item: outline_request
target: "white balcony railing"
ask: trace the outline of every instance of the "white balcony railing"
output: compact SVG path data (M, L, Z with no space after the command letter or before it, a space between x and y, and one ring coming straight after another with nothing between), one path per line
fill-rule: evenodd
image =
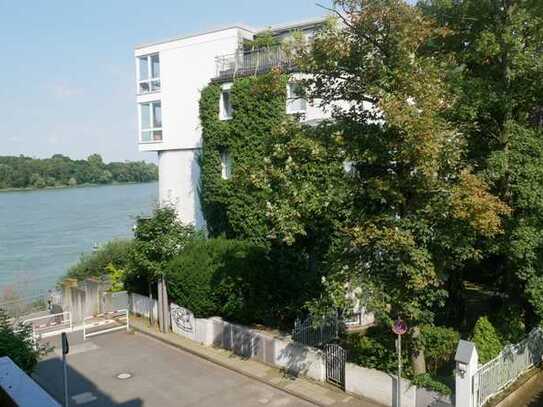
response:
M279 46L273 46L250 51L246 51L242 50L235 53L216 57L217 70L216 75L216 79L221 80L226 80L241 76L254 75L266 72L274 68L280 68L286 70L294 69L294 61L292 57Z

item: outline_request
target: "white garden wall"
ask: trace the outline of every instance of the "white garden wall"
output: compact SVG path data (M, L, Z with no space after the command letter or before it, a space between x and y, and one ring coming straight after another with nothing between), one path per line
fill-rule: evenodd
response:
M280 336L275 336L269 333L228 322L218 317L214 317L209 319L197 318L187 309L171 304L172 330L178 334L205 345L218 347L229 350L242 357L254 359L271 366L283 369L295 375L301 375L322 382L326 381L326 370L324 354L320 350L291 341L290 337ZM396 398L395 393L396 379L393 375L347 363L346 368L346 391L376 402L385 406L396 406ZM402 407L425 407L425 403L417 405L417 388L408 381L402 380ZM418 389L419 394L425 390Z

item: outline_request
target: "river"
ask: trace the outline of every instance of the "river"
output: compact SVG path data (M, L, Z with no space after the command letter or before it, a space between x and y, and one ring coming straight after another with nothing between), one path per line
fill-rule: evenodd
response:
M0 296L15 285L25 287L25 291L48 288L54 285L71 264L75 263L83 253L92 251L94 246L112 239L132 236L132 230L136 216L150 214L158 198L158 183L140 184L115 185L17 192L0 192Z

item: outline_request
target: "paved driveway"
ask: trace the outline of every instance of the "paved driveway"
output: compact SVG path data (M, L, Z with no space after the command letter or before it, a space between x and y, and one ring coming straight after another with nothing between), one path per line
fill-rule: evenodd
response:
M120 406L125 407L156 406L160 407L219 406L233 407L266 406L308 407L313 405L266 385L144 336L117 332L94 337L82 342L81 333L75 333L70 336L71 351L68 356L70 392L70 406L96 407ZM51 339L51 344L57 348L49 357L39 363L35 376L36 380L59 401L63 401L62 366L59 352L59 337ZM116 376L125 373L131 374L130 378L122 380Z

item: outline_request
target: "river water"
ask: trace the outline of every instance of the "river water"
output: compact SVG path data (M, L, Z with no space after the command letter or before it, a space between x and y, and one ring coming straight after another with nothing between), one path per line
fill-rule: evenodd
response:
M69 266L77 261L82 253L93 251L94 246L112 239L132 236L132 229L137 215L149 215L158 198L158 187L156 183L143 184L113 185L48 190L0 193L0 294L14 286L25 287L25 291L52 287L66 271Z

